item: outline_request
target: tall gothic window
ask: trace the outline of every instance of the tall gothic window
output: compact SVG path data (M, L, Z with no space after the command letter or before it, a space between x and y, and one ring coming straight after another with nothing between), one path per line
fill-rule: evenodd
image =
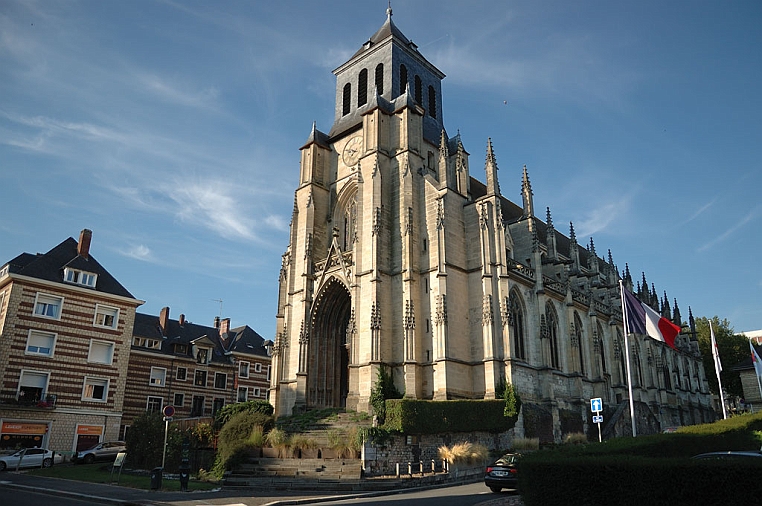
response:
M367 102L367 89L368 73L367 69L362 69L359 75L358 80L358 88L357 92L358 100L358 107L365 105Z
M347 83L343 89L343 115L349 114L351 109L351 84Z
M408 82L408 75L406 66L403 64L400 65L400 70L399 74L400 78L400 84L399 82L400 87L399 94L400 95L404 94L406 90Z
M603 374L607 372L607 369L605 353L605 343L604 338L603 329L600 323L598 323L597 328L598 333L599 353L602 370Z
M415 102L420 105L422 104L422 82L419 76L416 74L414 81L414 94Z
M558 344L558 320L555 311L549 301L546 305L546 320L549 344L550 362L549 364L551 368L560 369L559 351Z
M579 361L579 372L583 375L585 375L585 365L583 351L583 332L581 319L580 319L578 314L575 311L574 316L574 327L575 337L574 342Z
M524 311L518 294L514 291L512 291L509 298L510 309L510 313L512 317L511 328L513 335L513 355L517 358L525 360L526 358L526 354L524 328Z
M433 86L428 86L428 112L432 118L437 118L436 99L436 92Z
M383 63L379 63L375 69L375 84L378 95L382 95L384 91L383 84Z

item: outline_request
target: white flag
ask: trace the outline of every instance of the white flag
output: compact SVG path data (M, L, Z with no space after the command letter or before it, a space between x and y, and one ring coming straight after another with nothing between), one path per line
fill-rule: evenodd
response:
M710 328L711 340L712 353L715 365L716 372L719 378L719 374L722 370L722 367L719 355L718 349L713 330L711 321L709 321Z

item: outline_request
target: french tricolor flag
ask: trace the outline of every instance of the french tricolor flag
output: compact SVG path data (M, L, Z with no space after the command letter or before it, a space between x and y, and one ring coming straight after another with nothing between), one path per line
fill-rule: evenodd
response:
M641 302L632 294L627 290L622 289L626 314L627 326L627 332L645 335L665 343L674 349L675 347L674 342L676 337L680 332L680 327L663 317L647 305Z

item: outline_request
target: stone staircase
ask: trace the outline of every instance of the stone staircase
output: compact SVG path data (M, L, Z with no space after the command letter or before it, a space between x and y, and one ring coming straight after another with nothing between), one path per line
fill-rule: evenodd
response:
M294 489L308 483L311 487L352 490L357 488L362 472L361 460L356 456L351 457L339 455L332 447L331 440L338 436L347 439L354 428L371 426L371 419L362 419L355 413L331 413L327 416L310 421L296 419L292 421L287 420L279 426L291 435L299 435L315 445L315 450L305 450L300 456L298 451L295 458L277 458L253 457L225 476L224 485L232 487L256 487Z

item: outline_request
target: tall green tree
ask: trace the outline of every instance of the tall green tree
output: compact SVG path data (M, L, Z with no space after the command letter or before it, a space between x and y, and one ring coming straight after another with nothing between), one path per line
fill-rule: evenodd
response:
M730 323L727 319L720 320L718 316L714 316L711 320L722 366L720 376L724 390L730 395L734 396L743 397L743 392L739 372L730 370L732 367L747 358L749 353L748 341L741 335L736 335ZM718 394L718 387L710 341L710 334L709 319L705 317L700 317L695 319L697 337L709 386L711 392Z

